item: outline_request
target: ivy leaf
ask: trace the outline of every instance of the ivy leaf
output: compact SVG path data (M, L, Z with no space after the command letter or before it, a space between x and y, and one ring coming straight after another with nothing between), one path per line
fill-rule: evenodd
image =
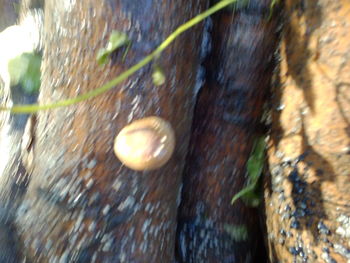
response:
M227 232L235 242L240 242L248 240L249 234L248 229L246 225L238 225L228 224L224 224L223 229L224 227L225 232Z
M126 51L125 50L124 58L126 54L130 45L130 41L128 37L125 33L117 31L112 31L108 42L106 47L99 50L97 56L97 61L99 65L103 65L107 63L107 60L110 54L120 48L126 45L128 47Z
M237 199L241 198L247 205L255 207L259 205L260 201L260 196L256 192L259 180L261 176L264 164L265 156L265 141L264 137L260 137L255 141L252 152L247 162L248 185L240 191L232 198L231 203L232 205Z
M8 62L8 69L10 76L11 85L15 85L20 84L24 92L28 94L33 94L38 92L40 88L41 80L41 73L40 69L41 65L41 61L42 59L40 55L32 53L23 53Z
M164 84L166 79L165 75L162 69L158 67L156 67L153 72L152 74L152 78L154 85L159 86Z
M260 193L257 193L256 190L257 190L255 186L253 190L248 192L240 198L242 199L242 200L247 206L252 207L257 207L259 205L261 201L261 197Z
M281 0L272 0L270 4L270 11L269 13L268 20L270 20L272 16L274 10L273 10L276 5L280 3L278 2Z

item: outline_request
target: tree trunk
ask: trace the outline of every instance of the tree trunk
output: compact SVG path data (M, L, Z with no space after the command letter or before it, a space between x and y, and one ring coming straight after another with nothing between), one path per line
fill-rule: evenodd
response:
M97 98L73 106L38 113L33 122L30 144L26 149L26 156L33 156L32 160L26 160L30 176L30 181L17 215L16 224L24 250L29 257L36 262L173 262L177 207L182 172L189 140L195 94L194 89L201 37L201 26L197 26L180 37L155 63L164 70L167 80L165 85L156 86L151 82L152 65L147 66L119 86ZM206 1L126 1L49 1L45 2L45 30L42 81L39 102L43 104L75 96L99 87L147 55L171 32L178 26L204 9ZM129 121L150 115L161 116L170 122L175 130L177 145L172 159L161 169L150 172L135 172L122 165L113 154L113 142L116 135ZM106 66L98 67L96 60L97 51L106 45L112 30L125 31L133 42L124 62L122 58L123 52L116 52Z
M269 164L270 176L265 177L265 207L269 249L271 262L300 262L346 262L350 260L350 209L349 205L350 145L349 135L350 127L350 88L350 42L349 35L350 5L348 1L338 0L298 1L286 0L285 32L281 49L280 84L275 90L273 100L273 123L269 153Z
M263 262L262 258L254 258L255 249L259 246L257 210L248 208L240 199L231 207L231 197L245 186L246 167L268 90L274 65L273 54L278 41L277 21L269 18L271 0L250 0L248 6L233 13L227 10L212 17L212 42L201 42L203 27L197 26L181 36L152 64L145 67L118 87L94 99L68 107L38 113L32 116L24 133L26 117L0 112L0 147L2 155L10 158L0 160L0 262L129 262L173 262L176 239L179 262ZM345 0L285 0L284 31L281 49L281 64L276 76L276 86L273 92L272 131L268 153L269 174L264 180L266 232L271 262L343 262L350 259L349 163L350 143L350 87L349 30L350 4ZM46 0L45 7L44 54L39 102L44 104L73 97L99 87L146 56L175 28L208 7L208 0L178 1L127 1L60 1ZM113 141L119 131L132 120L151 115L160 116L169 121L175 130L177 144L174 155L165 166L155 171L135 172L122 165L113 154ZM133 43L124 62L122 49L113 53L106 66L97 66L96 56L99 49L106 46L111 30L125 31ZM205 84L199 95L195 111L194 106L199 85L197 71L201 58L199 45L212 45L212 51L203 64L206 72ZM0 89L1 102L29 103L36 97L21 97L16 86L11 91ZM153 85L151 74L156 66L162 68L167 79L164 85ZM42 0L24 0L24 9L37 7ZM180 188L183 171L185 171L182 199L178 219L177 210L180 199ZM184 168L190 137L191 141L190 151ZM191 137L192 111L195 115ZM177 238L175 234L177 218L179 223ZM8 19L16 19L11 13Z
M208 57L204 64L207 71L205 84L198 97L195 113L189 158L186 163L182 201L179 214L178 239L178 253L182 263L218 262L264 262L264 258L255 259L261 246L258 211L246 205L243 201L239 200L232 205L231 201L234 195L246 186L247 174L246 165L251 153L254 140L261 135L258 132L264 104L268 94L275 62L274 55L278 43L277 24L277 19L268 19L271 1L252 0L246 7L240 7L234 12L230 10L222 11L212 17L212 52Z

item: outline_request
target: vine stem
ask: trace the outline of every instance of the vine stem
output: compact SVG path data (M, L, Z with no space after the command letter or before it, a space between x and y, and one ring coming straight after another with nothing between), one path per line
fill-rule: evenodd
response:
M93 90L86 93L73 98L58 101L53 103L40 105L41 104L32 104L14 105L11 107L5 107L1 106L0 109L2 111L9 111L16 114L23 114L34 113L43 110L47 110L56 108L66 106L72 105L95 97L108 91L123 81L136 72L149 63L161 53L181 34L208 17L213 14L229 5L234 3L239 0L221 0L220 2L181 25L174 31L151 53L145 57L140 61L116 77L99 88Z

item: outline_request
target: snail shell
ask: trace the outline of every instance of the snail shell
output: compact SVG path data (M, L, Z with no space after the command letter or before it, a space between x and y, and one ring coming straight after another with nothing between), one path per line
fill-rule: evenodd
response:
M124 127L117 136L114 143L114 151L119 160L126 166L134 170L140 171L143 170L151 170L159 168L167 162L173 154L175 146L175 137L173 129L168 121L166 121L159 117L152 116L138 120L137 120Z

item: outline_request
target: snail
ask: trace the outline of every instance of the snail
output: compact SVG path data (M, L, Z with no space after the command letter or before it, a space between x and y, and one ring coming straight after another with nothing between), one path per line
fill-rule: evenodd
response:
M118 159L126 166L131 169L139 171L146 170L153 170L161 167L168 161L174 152L175 144L175 135L170 123L159 117L153 116L134 121L123 128L115 138L114 147L114 151Z

